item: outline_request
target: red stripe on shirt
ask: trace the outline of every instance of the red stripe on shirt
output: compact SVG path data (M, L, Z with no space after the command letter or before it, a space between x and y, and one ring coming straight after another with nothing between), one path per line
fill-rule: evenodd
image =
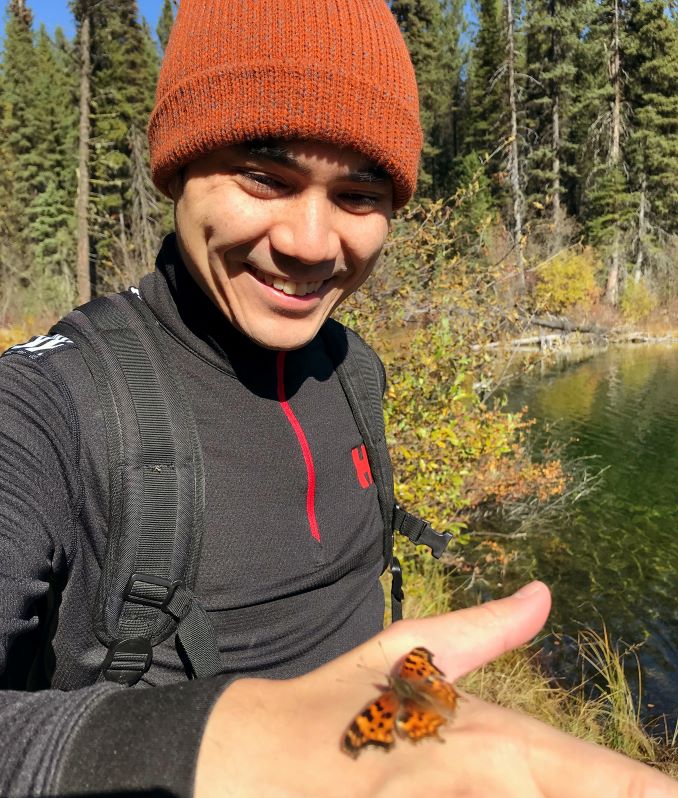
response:
M316 477L315 468L309 444L302 427L286 398L284 380L285 352L281 351L277 357L277 385L278 399L287 419L292 427L300 445L306 468L307 476L307 486L306 511L311 533L315 540L320 541L320 534L315 512L315 499Z

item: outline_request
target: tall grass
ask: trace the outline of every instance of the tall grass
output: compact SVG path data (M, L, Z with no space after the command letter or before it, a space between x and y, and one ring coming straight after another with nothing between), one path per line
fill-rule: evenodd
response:
M583 740L601 745L653 766L678 780L678 723L673 727L665 720L663 733L651 732L641 722L640 697L642 682L639 663L633 648L622 649L613 643L604 627L603 631L583 630L578 639L578 654L587 676L571 689L559 685L542 670L539 664L541 651L538 644L512 651L461 679L459 687L481 698L524 713ZM451 610L453 601L444 566L427 556L414 558L407 568L405 617L422 617ZM639 683L638 698L634 698L627 676L627 667L631 660Z

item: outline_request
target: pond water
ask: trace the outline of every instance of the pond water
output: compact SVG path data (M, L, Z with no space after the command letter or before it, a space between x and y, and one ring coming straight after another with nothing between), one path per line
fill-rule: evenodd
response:
M509 409L528 407L528 415L536 419L537 432L555 424L549 434L564 442L566 457L596 456L595 467L608 467L597 490L576 505L572 513L519 543L521 573L541 578L551 586L555 602L550 627L563 636L547 638L546 644L554 669L574 681L582 674L577 664L574 641L582 627L601 629L604 623L613 641L640 645L637 652L643 670L642 709L646 720L663 713L675 720L678 716L678 347L616 347L564 370L524 377L512 385L508 395Z

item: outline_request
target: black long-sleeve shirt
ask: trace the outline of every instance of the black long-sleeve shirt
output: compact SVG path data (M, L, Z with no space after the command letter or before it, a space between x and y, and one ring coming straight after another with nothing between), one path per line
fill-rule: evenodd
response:
M140 281L140 295L162 324L165 353L183 380L197 423L205 463L206 485L205 531L195 592L214 623L225 675L202 682L188 683L172 637L155 649L153 664L139 687L128 690L96 681L106 652L92 631L92 617L105 549L108 506L108 463L102 415L93 381L76 347L67 340L45 337L15 348L0 361L0 687L0 796L50 796L158 790L170 795L190 796L198 747L208 712L225 685L236 675L286 678L306 672L362 642L382 628L383 598L378 579L382 566L382 526L375 486L359 468L363 443L340 384L319 336L301 350L283 353L262 349L231 327L185 271L172 236L163 245L155 272Z

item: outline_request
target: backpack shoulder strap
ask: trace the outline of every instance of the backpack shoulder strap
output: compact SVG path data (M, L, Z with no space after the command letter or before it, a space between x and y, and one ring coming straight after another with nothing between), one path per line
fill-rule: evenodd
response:
M321 329L321 334L366 447L369 464L376 487L384 527L383 556L385 570L390 565L393 546L393 518L394 496L392 466L386 443L382 401L385 388L385 372L377 354L354 332L330 318Z
M97 299L77 309L56 325L54 331L68 336L78 346L96 384L103 413L108 450L110 487L108 542L97 598L95 633L108 650L102 669L104 678L128 685L136 683L152 664L152 647L176 631L190 676L211 676L222 670L212 625L193 593L202 536L204 501L204 479L202 454L194 418L179 379L160 348L156 320L137 293L129 292Z
M394 530L398 531L417 545L426 545L437 559L441 556L452 537L450 533L439 534L425 521L403 509L395 502L391 461L386 441L382 402L386 386L385 370L377 354L359 335L330 318L321 330L322 335L365 444L369 463L377 489L384 526L384 568L390 568L392 576L391 602L392 606L392 618L396 620L402 617L402 603L404 596L402 584L402 572L399 561L393 554Z

